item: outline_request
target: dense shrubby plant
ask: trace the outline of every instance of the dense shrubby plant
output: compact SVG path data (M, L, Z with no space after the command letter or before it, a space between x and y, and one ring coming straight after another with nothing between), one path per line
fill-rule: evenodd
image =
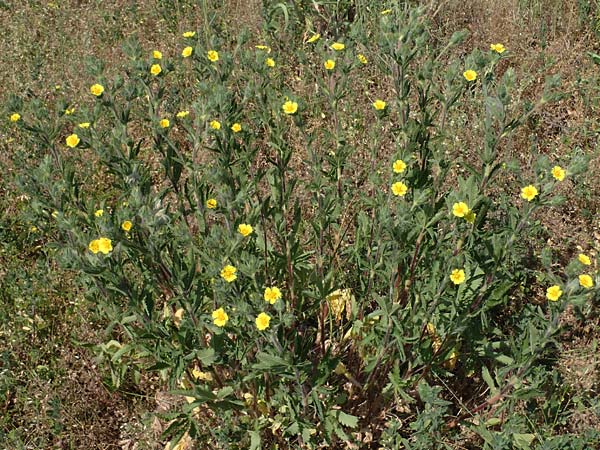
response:
M557 78L550 78L543 96L533 105L514 104L511 96L517 80L510 67L501 74L497 67L510 51L495 43L489 51L474 50L463 62L448 59L448 51L466 37L459 31L441 48L429 40L426 21L418 9L379 12L366 31L358 21L344 36L307 35L294 51L273 43L252 42L244 32L231 47L221 39L185 33L178 56L128 43L125 49L131 61L124 75L107 80L100 65L91 66L89 102L68 114L65 99L54 105L16 100L10 107L13 124L29 132L32 154L22 158L31 168L21 181L36 227L54 238L53 253L66 266L79 271L93 305L109 321L107 342L96 349L111 370L113 386L154 370L188 401L174 414L167 434L182 447L191 438L218 448L308 448L374 440L387 448L442 448L459 424L471 427L492 449L499 438L520 449L532 443L535 434L500 435L504 412L535 394L526 381L558 329L558 317L568 303L584 309L597 290L596 264L583 254L560 273L554 271L552 251L531 246L542 229L537 218L562 202L554 193L555 185L585 170L586 158L576 152L570 162L558 164L540 157L530 172L498 156L512 132L556 96ZM470 150L468 158L453 149L451 117L481 131L480 148ZM460 387L471 394L470 402L449 394ZM489 392L475 390L482 380Z

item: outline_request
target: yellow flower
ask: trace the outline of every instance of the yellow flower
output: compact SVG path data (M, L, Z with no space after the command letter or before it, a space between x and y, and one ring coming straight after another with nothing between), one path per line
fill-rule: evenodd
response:
M450 277L451 281L456 285L458 285L464 282L466 277L465 278L465 273L463 269L454 269L451 274Z
M397 159L393 164L393 169L394 173L401 173L405 171L407 166L403 160Z
M557 165L552 168L551 173L554 178L558 181L563 181L566 175L566 173L564 169Z
M385 109L387 104L386 103L385 101L378 99L371 105L377 110L383 110Z
M182 56L182 57L186 58L192 55L193 49L191 46L188 46L183 49L181 54Z
M159 124L161 128L168 128L170 125L170 123L169 119L165 119L167 118L160 120Z
M79 123L78 126L79 128L86 129L90 127L90 123L88 122L82 122L84 123Z
M69 109L70 108L65 109L64 114L67 115L71 115L75 112L75 108L74 107Z
M154 64L151 66L150 73L155 76L161 73L162 71L162 69L160 65L158 64Z
M291 115L296 113L298 108L298 103L288 100L282 106L282 108L285 114Z
M264 300L270 303L271 304L275 304L277 300L281 299L282 298L282 294L279 288L277 287L267 287L264 292Z
M104 91L104 87L102 85L98 84L95 84L90 87L90 91L92 95L97 96L97 97L102 95Z
M476 80L477 76L477 72L473 70L469 69L470 70L466 70L463 74L464 78L468 81L472 81Z
M195 36L196 33L193 31L185 31L182 36L186 38L190 38Z
M581 286L588 289L592 288L594 284L591 276L587 274L581 274L583 275L579 275L579 282Z
M357 58L361 63L366 65L368 62L367 58L362 54L359 54L358 53Z
M255 322L257 327L260 331L264 330L269 327L269 325L271 318L267 313L261 312L256 318Z
M329 59L324 62L324 66L326 70L332 70L335 68L335 64L336 64L334 60Z
M392 184L392 191L395 196L402 196L406 195L408 188L403 182L397 182Z
M210 127L215 130L219 130L221 128L221 124L220 122L216 120L212 120L210 123Z
M253 228L251 225L247 224L240 224L238 227L238 229L239 233L243 235L245 237L249 235L253 232Z
M237 133L241 131L242 129L242 125L236 122L231 126L231 130L235 133Z
M562 291L559 285L554 285L548 288L547 289L546 296L548 300L553 301L557 301L561 296L563 292Z
M108 238L103 237L99 239L98 240L98 250L102 253L106 255L107 254L113 249L111 240Z
M585 265L591 265L591 260L587 255L583 254L579 254L578 257L579 262Z
M235 274L237 269L233 266L229 265L227 265L220 271L220 276L228 282L233 282L237 277Z
M74 148L79 144L80 140L77 134L70 134L66 139L66 145L71 148Z
M390 9L385 9L387 10L383 10L381 13L381 15L387 15L391 14L392 10Z
M177 118L184 118L188 116L189 115L189 111L185 110L183 111L179 111L176 115Z
M309 43L313 43L319 40L321 36L320 33L315 33L317 34L313 34L307 41Z
M162 59L162 53L160 51L156 50L154 50L152 54L153 58L157 60L158 60Z
M345 45L342 43L336 42L332 44L330 48L336 51L340 51L345 49Z
M94 212L95 217L100 218L98 217L102 217L104 212L103 209L99 209Z
M468 206L465 202L457 202L459 203L454 203L452 210L453 211L453 215L461 218L466 217L470 210Z
M208 59L212 62L215 62L219 60L219 55L217 51L213 50L209 50L207 53L207 54Z
M131 221L127 220L122 223L121 227L124 231L128 232L131 230L132 226L133 225Z
M226 324L228 320L228 315L224 310L222 307L212 312L213 323L217 326L220 327L224 327Z
M528 186L523 187L521 191L521 197L527 201L531 201L538 195L538 191L536 187L532 185L528 185Z
M256 49L266 51L268 53L272 52L271 51L271 48L269 46L263 45L255 45L255 47Z
M476 218L476 213L470 210L464 217L466 221L472 224L473 224Z
M99 241L100 240L96 239L90 242L88 246L89 250L95 254L97 254L99 251Z
M20 120L21 116L19 113L13 113L12 115L11 113L10 120L12 122L16 122Z
M506 50L503 44L499 43L495 44L491 44L490 47L491 50L496 52L500 54L504 52Z
M276 63L275 63L274 59L270 58L268 58L265 60L265 64L269 67L271 68L275 67Z
M206 201L206 205L208 209L215 209L217 206L217 200L212 198Z

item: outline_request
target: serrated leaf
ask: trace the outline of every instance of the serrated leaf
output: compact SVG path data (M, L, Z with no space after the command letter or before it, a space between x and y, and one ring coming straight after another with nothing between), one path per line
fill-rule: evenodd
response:
M340 424L352 428L356 428L358 424L358 417L342 412L344 411L339 411L337 418Z

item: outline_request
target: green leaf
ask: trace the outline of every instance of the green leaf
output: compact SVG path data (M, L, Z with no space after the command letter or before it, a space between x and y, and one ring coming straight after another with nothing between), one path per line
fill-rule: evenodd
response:
M254 369L265 370L279 369L288 368L290 365L286 360L280 357L272 355L262 352L258 352L256 358L259 361L252 366Z
M250 446L249 450L257 450L261 448L261 440L260 435L258 431L250 431L250 437L251 441L250 442Z
M482 377L486 383L489 387L492 393L494 393L497 389L494 381L487 368L485 365L482 369Z
M344 411L339 411L338 415L337 413L337 418L340 424L352 428L356 428L358 424L358 417L342 412Z
M196 354L201 363L205 366L209 366L213 364L216 358L215 357L215 353L214 349L210 348L205 348L207 349L198 350Z
M531 448L531 444L535 438L535 434L525 433L517 433L513 435L513 444L518 448L522 450L528 450Z
M494 359L499 362L506 365L509 365L514 363L514 359L506 355L499 355L494 358Z

